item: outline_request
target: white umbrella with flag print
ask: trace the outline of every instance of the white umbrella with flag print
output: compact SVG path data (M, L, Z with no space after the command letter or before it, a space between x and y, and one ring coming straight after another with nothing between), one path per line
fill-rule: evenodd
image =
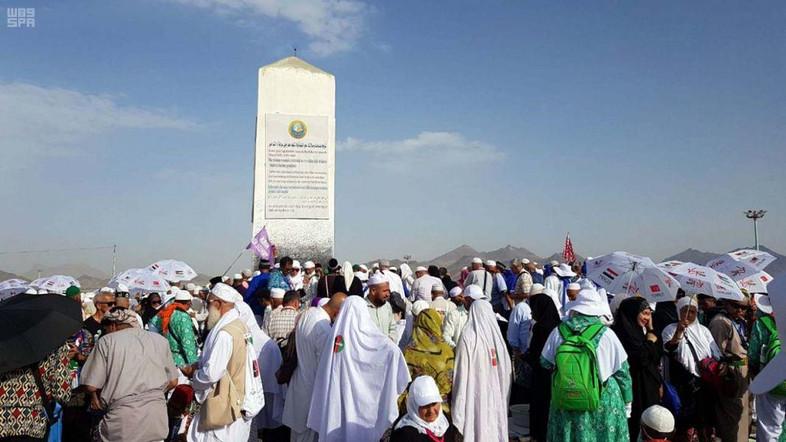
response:
M737 285L751 293L768 293L768 284L774 279L768 272L763 271L737 281Z
M156 293L165 293L170 287L169 283L161 275L141 268L137 273L127 284L129 291L132 295L139 293L143 294Z
M714 270L708 267L689 262L669 261L657 265L665 270L677 280L684 291L689 294L702 294L711 296L717 299L729 299L742 301L744 298L743 294L735 282L729 276Z
M147 267L147 269L162 276L165 279L170 282L174 282L189 281L197 276L197 273L187 264L181 261L169 259L165 259L154 263Z
M639 294L649 302L655 303L665 301L674 300L680 285L677 280L655 264L650 258L635 255L625 252L620 251L592 259L587 261L587 277L611 293L622 295Z
M37 289L41 288L41 284L46 281L47 277L41 277L34 280L29 283L29 287L31 287Z
M132 280L136 278L140 273L149 271L143 269L133 268L124 271L114 276L109 282L107 286L114 289L117 289L119 284L123 284L128 286Z
M744 263L758 271L764 270L768 265L777 259L777 258L769 253L762 251L750 249L743 249L736 251L727 253L716 258L707 263L707 266L715 269L727 267L731 269L735 267L735 264Z
M28 289L29 285L26 281L19 279L11 279L0 282L0 301L24 292Z
M42 279L39 283L36 279L38 289L44 289L51 293L64 293L71 286L81 287L79 281L72 277L64 275L53 275Z

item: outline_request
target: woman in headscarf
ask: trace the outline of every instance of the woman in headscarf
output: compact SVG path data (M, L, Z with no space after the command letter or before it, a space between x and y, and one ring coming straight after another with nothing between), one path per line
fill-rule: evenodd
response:
M632 441L636 440L640 431L640 418L643 411L652 405L660 404L660 391L662 384L662 380L659 369L662 352L657 342L658 338L653 329L652 320L652 310L648 302L642 297L633 297L624 300L618 308L612 328L621 342L627 354L632 382L633 398L631 416L628 420L630 437Z
M157 293L150 293L147 297L142 300L143 310L141 316L144 324L146 327L150 320L157 315L162 304L161 296Z
M359 296L348 296L343 304L332 329L331 349L322 353L317 372L306 426L319 433L319 442L348 441L377 441L399 416L397 400L410 381L410 376L402 353L389 337L381 332L372 320L367 301Z
M510 357L500 330L491 304L485 299L474 300L470 308L469 318L456 348L455 373L453 382L451 414L453 422L466 441L482 440L508 442L508 405L511 387L512 366Z
M409 386L406 404L407 413L395 424L389 442L452 442L457 440L458 434L456 427L450 424L442 409L442 396L435 380L429 376L419 376Z
M599 404L595 410L589 411L566 410L559 407L559 402L565 399L560 391L553 387L549 413L547 441L588 441L621 442L629 440L627 420L632 399L631 382L626 353L614 331L603 325L600 318L610 314L609 306L594 288L583 288L575 299L565 305L566 313L569 317L552 331L544 346L540 363L549 370L556 369L557 352L564 340L562 336L579 335L590 327L598 331L589 338L596 348L596 369L601 382Z
M531 438L537 442L542 442L546 440L549 409L551 394L551 373L540 364L540 356L544 346L550 334L561 322L560 315L554 302L549 294L542 292L528 297L528 301L532 314L533 322L530 345L524 358L532 368L531 399L529 411L530 433Z
M429 376L435 380L442 398L442 409L443 413L449 413L450 395L452 385L454 365L454 352L444 339L442 335L442 317L435 309L427 308L419 313L415 318L411 340L404 350L404 356L412 379L424 375Z
M720 358L720 351L710 331L698 321L698 303L694 296L684 296L677 301L677 309L679 316L679 322L671 324L664 329L662 336L664 347L669 359L668 373L669 381L676 389L681 401L681 411L676 417L676 431L675 440L693 440L696 434L703 440L707 440L711 427L712 403L710 387L703 385L699 373L698 362L708 357Z

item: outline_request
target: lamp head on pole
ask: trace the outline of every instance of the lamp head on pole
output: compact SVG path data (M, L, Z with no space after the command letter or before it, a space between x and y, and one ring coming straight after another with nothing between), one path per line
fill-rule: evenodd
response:
M752 210L752 209L744 212L746 218L756 220L762 218L763 218L767 211L759 209L760 210Z

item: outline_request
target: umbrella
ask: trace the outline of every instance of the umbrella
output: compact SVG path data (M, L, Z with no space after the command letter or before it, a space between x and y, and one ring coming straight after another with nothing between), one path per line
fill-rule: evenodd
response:
M750 293L768 293L767 285L774 279L770 274L764 271L762 271L755 274L737 281L737 285L741 288L746 289Z
M72 277L64 275L53 275L42 279L42 281L37 283L37 288L47 290L48 292L63 293L71 286L81 287L79 281ZM39 281L37 280L33 282Z
M41 277L36 279L29 283L29 287L30 287L37 288L35 289L41 288L41 284L46 281L48 277Z
M772 261L758 255L753 255L756 253L763 253L769 256L775 258L765 252L758 252L754 250L740 250L742 251L727 253L709 261L706 265L715 270L727 274L737 281L747 278L760 272L764 266L760 263L766 263L765 265ZM750 252L752 254L744 254ZM738 259L741 255L743 257Z
M605 288L608 292L627 295L637 293L643 297L649 302L658 302L676 299L677 290L680 286L677 280L655 264L650 258L635 255L619 251L587 261L587 277L600 286Z
M184 262L170 259L158 261L145 268L162 276L168 281L172 282L189 281L195 278L197 274L189 265Z
M116 275L111 279L107 285L111 288L117 289L119 284L123 284L128 286L132 280L139 276L140 272L145 272L145 269L132 268L120 273Z
M26 366L42 360L65 343L67 339L82 327L82 313L79 303L63 296L54 294L40 295L21 294L0 302L0 352L3 356L0 360L0 373Z
M131 294L134 295L138 293L147 294L155 292L160 294L166 292L170 287L169 283L160 275L151 271L141 270L130 280L127 285Z
M657 265L665 270L678 281L685 292L691 294L702 294L711 296L717 299L724 299L743 300L744 296L735 282L728 276L710 268L689 262L685 263L677 261L672 261L663 263Z
M0 301L24 292L30 286L26 281L19 279L10 279L0 283Z
M728 261L743 262L761 271L777 258L769 253L763 251L748 249L743 249L722 255L710 261L707 265L714 268L719 265Z
M770 391L781 383L786 379L786 351L780 351L772 360L768 362L764 368L754 379L750 386L750 391L755 394L763 394ZM786 317L786 297L780 296L775 296L768 299L772 305L773 315L777 318L782 318ZM777 328L779 338L781 343L786 342L786 328L779 325ZM786 286L784 282L786 278L779 278L773 291L780 293Z

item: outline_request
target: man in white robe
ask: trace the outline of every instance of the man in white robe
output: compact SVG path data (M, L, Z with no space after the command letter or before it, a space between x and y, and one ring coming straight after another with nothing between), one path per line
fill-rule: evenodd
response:
M405 293L401 277L390 269L390 262L386 260L380 262L380 266L379 267L381 272L387 279L390 285L389 287L391 292L397 292L403 295Z
M204 428L203 414L207 413L206 402L224 376L231 376L228 371L228 366L236 351L242 351L245 359L245 347L235 350L233 334L223 328L243 321L240 318L240 312L235 308L235 304L241 296L234 288L222 283L217 283L212 289L208 299L209 309L207 325L210 330L205 342L203 352L198 363L193 366L193 373L192 384L194 390L195 398L202 406L192 422L188 436L188 442L214 442L247 441L249 434L251 421L241 417L229 424L218 428ZM247 327L243 325L246 334L250 333Z
M286 399L283 412L282 422L291 429L291 442L312 442L317 440L317 433L306 426L318 365L323 352L330 351L331 322L337 315L346 296L344 293L335 293L323 307L312 307L305 311L299 319L295 329L295 337L298 362L288 386Z
M416 268L415 274L417 278L415 280L412 286L412 289L409 297L411 301L423 300L428 302L432 302L432 290L435 285L439 285L440 287L443 285L441 280L429 274L427 268L421 266Z
M464 282L464 286L475 285L481 288L488 299L491 299L495 279L493 275L484 268L482 259L476 257L472 261L472 265L471 270Z
M307 426L318 432L320 442L357 441L378 441L399 415L397 399L406 388L410 380L408 367L401 351L371 320L366 302L361 297L351 296L346 299L336 320L331 337L332 346L322 354L315 382Z

